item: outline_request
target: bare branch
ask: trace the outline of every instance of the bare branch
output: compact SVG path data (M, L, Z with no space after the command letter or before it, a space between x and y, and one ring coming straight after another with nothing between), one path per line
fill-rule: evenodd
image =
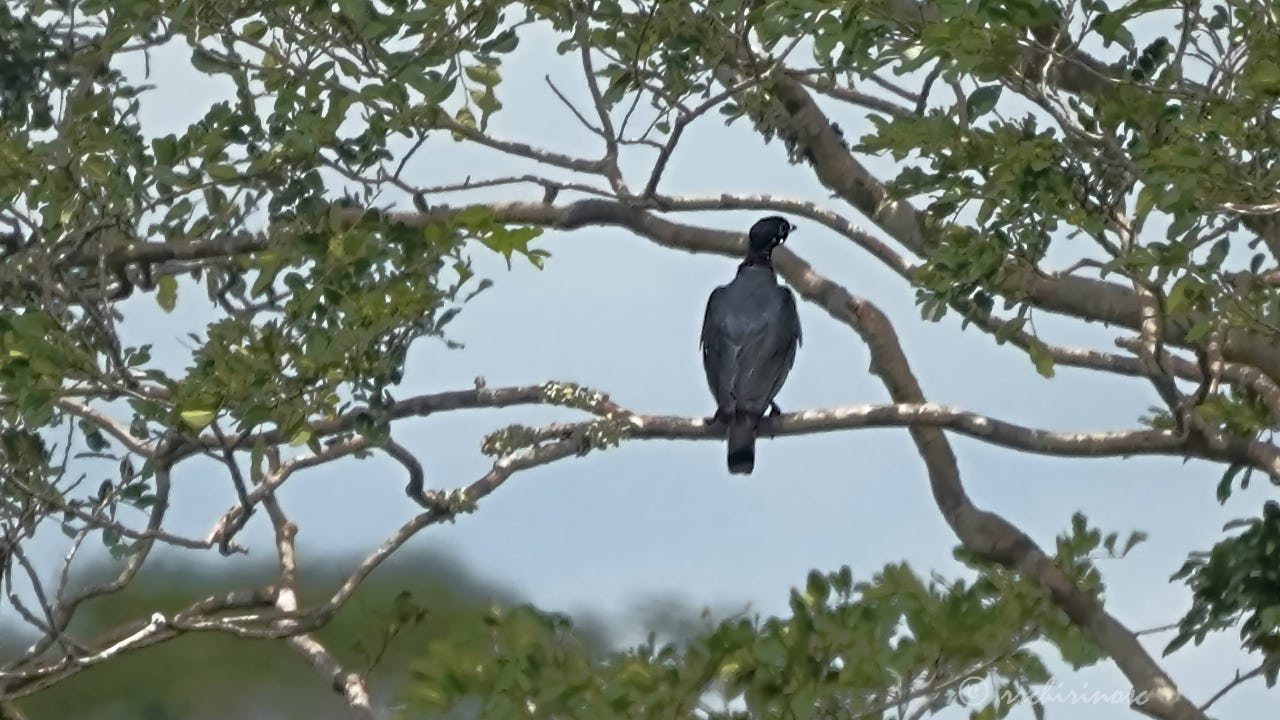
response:
M901 85L886 79L877 74L873 74L868 78L874 83L903 99L909 101L914 106L920 102L920 94L909 91Z
M310 634L286 638L289 646L300 654L319 673L329 682L332 688L343 696L351 712L351 717L372 720L375 716L364 678L359 674L345 669L335 656Z
M247 487L234 454L235 446L228 444L224 435L215 420L211 425L211 429L218 441L222 452L220 460L227 468L232 479L239 505L243 510L237 521L235 530L224 533L220 539L220 551L224 556L233 553L233 545L231 539L235 532L245 524L252 514L252 507L249 500ZM267 499L272 499L269 494Z
M500 140L486 134L477 129L459 122L445 114L441 114L435 122L475 143L500 151L506 154L524 158L548 165L584 173L607 176L608 168L604 160L587 160L545 150L523 143Z
M544 75L544 80L558 98L571 112L579 121L586 128L593 133L603 138L607 139L603 131L599 128L591 124L581 113L563 94L551 79L549 75Z
M424 508L429 509L435 506L425 493L425 478L421 464L411 452L389 437L383 444L383 448L388 455L404 466L409 475L409 479L405 489L406 494Z
M161 525L169 507L170 481L170 469L164 462L157 466L155 473L155 501L151 508L147 526L137 546L125 561L124 566L116 578L106 583L85 588L70 598L64 609L67 621L78 605L87 600L120 590L131 582L149 555L157 537L161 535Z
M751 87L760 84L766 74L762 73L742 80L713 95L690 111L679 105L680 113L666 142L660 151L642 195L645 198L652 198L655 194L659 183L671 156L685 129L692 122L732 97ZM786 52L779 59L771 61L770 68L778 66Z
M602 197L613 197L608 191L584 184L559 181L532 175L523 175L476 181L468 179L461 183L454 183L428 187L418 188L405 184L398 185L408 192L425 195L464 191L481 188L525 183L538 185L547 190L569 190Z
M378 411L389 421L409 417L425 417L434 413L471 408L492 408L541 402L542 387L537 385L492 389L484 387L419 396L399 401ZM361 418L372 416L375 411L362 407L350 411L333 420L324 419L311 422L310 427L315 437L325 437L354 430ZM312 466L333 458L335 452L351 453L367 447L354 440L349 444L341 444L328 447L318 454L302 455L286 464L290 472ZM260 442L268 446L278 445L289 440L275 430L246 436L228 435L224 443L235 446L250 447ZM201 448L218 448L220 444L215 436L207 434L200 437ZM277 487L278 484L265 483L250 493L251 502L260 499L263 486ZM193 448L185 447L175 451L175 458L183 458L195 452Z
M1252 670L1242 674L1237 670L1233 679L1217 692L1199 708L1202 712L1207 710L1219 700L1238 686L1254 678L1259 677L1266 673L1269 668L1273 667L1273 663L1264 662Z
M904 107L875 96L860 92L855 89L816 79L807 73L792 71L787 71L806 87L833 98L861 107L871 110L884 113L894 117L904 117L913 112L911 108Z
M214 525L204 542L208 545L228 543L233 535L243 527L243 518L257 503L262 501L277 489L296 471L328 462L371 447L373 442L362 436L358 436L327 445L320 453L308 453L292 459L269 472L263 479L247 496L247 505L239 503L228 509Z
M10 681L4 688L0 702L27 696L53 685L86 668L122 653L150 646L178 636L180 632L174 627L197 617L208 617L226 610L254 607L271 604L276 588L269 587L245 591L240 591L205 597L175 614L165 627L154 628L156 615L117 627L89 644L101 649L92 656L78 658L73 662L70 656L25 669L12 670L19 665L11 663L0 669L0 681ZM107 650L113 651L104 655Z
M722 194L717 196L703 197L680 197L660 196L654 197L654 205L662 210L685 211L747 209L783 212L813 219L856 243L902 277L909 280L917 268L904 257L890 248L884 243L846 218L813 202L766 195L742 195Z
M581 441L576 438L547 444L532 448L525 448L499 458L490 471L467 487L446 497L436 494L433 509L420 513L403 525L358 565L325 604L307 614L322 624L341 608L367 576L414 535L424 528L453 517L460 512L470 512L478 501L496 489L515 472L539 466L579 453L582 447Z
M303 633L286 637L285 642L298 653L318 672L329 681L332 688L343 696L354 717L372 720L374 716L365 680L361 675L345 670L335 656L331 653L311 634ZM276 608L286 615L296 613L298 609L298 573L295 540L298 527L288 519L273 493L268 493L262 501L274 528L280 571L280 585L275 601ZM286 618L278 621L277 626L288 633L296 622Z
M131 451L143 457L151 457L155 449L153 445L143 441L131 434L127 428L121 425L103 413L82 402L68 398L59 398L56 402L58 407L71 414L89 421L101 428L124 445Z
M592 47L589 37L589 21L585 7L577 10L576 31L584 77L600 122L600 135L604 138L606 146L605 156L601 161L603 168L603 173L618 196L626 196L630 194L622 177L618 164L618 136L598 85L591 57Z

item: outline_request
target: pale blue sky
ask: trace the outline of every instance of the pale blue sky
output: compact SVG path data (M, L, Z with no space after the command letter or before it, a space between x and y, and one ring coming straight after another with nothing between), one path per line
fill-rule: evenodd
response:
M861 578L888 563L906 559L920 572L958 573L950 552L956 541L932 501L923 467L904 430L866 430L761 441L753 476L728 476L721 442L636 442L516 475L472 515L422 533L412 545L454 554L478 574L512 587L545 609L590 611L625 619L647 598L675 596L693 605L787 613L787 593L812 568L832 570L847 562ZM479 374L493 386L566 379L606 391L627 408L648 413L707 415L712 409L696 346L707 293L733 276L734 260L666 250L616 229L586 228L570 233L547 232L536 244L553 253L541 272L518 260L509 272L501 259L476 248L477 269L497 284L470 303L449 329L462 351L425 339L416 345L397 397L469 387ZM1213 498L1221 468L1173 459L1071 460L1024 455L953 436L966 486L977 504L1004 515L1049 549L1076 509L1107 531L1145 530L1151 537L1123 561L1103 561L1110 610L1134 630L1177 620L1189 604L1186 591L1165 581L1191 550L1208 548L1230 518L1255 513L1266 491L1261 481L1220 508ZM972 330L962 333L954 316L935 324L920 321L910 287L848 241L802 218L789 246L825 274L889 312L929 399L1039 428L1091 430L1129 428L1157 397L1140 381L1060 368L1054 380L1042 379L1022 352ZM302 559L366 552L415 510L403 495L403 470L381 456L303 472L288 482L281 501L299 525ZM744 121L726 129L715 114L690 129L664 177L667 194L770 193L824 202L862 223L852 210L830 199L806 168L787 165L781 145L763 146ZM554 98L541 77L548 72L572 99L586 99L577 59L556 57L547 36L523 31L521 48L503 65L502 110L491 122L492 134L586 156L598 155L595 141ZM786 410L885 402L887 393L867 371L867 352L858 337L814 306L801 304L804 344L778 402ZM451 413L397 424L393 436L418 454L433 487L465 486L489 467L477 448L483 435L506 424L575 416L554 408L515 408ZM144 123L155 135L175 131L201 115L230 85L190 70L183 47L152 55L154 92L144 97ZM178 370L188 359L182 336L216 316L202 294L184 285L177 312L166 316L149 296L135 296L123 306L128 343L155 343L157 362ZM429 144L407 171L410 182L432 184L524 172L531 164L445 139ZM216 465L188 463L175 479L171 528L200 536L233 499L230 484ZM1185 692L1202 702L1248 663L1231 633L1162 661ZM1108 349L1118 332L1036 316L1045 340ZM1217 717L1260 717L1266 696L1255 681L1215 705ZM1106 662L1092 670L1060 677L1066 688L1125 690L1123 678ZM1123 706L1051 707L1049 717L1073 720L1135 717ZM691 222L744 231L761 213L733 212L681 216ZM271 558L267 520L259 513L246 531L256 561ZM825 105L852 139L869 128L858 112L829 103ZM507 189L437 199L456 204L468 198L538 199L540 189ZM187 561L228 562L215 553L168 552ZM869 159L882 178L891 174L889 159ZM635 185L648 166L628 162ZM635 625L624 640L642 638L645 629ZM52 540L44 547L46 563L56 558ZM1157 655L1168 635L1148 642ZM1032 718L1026 706L1010 717Z

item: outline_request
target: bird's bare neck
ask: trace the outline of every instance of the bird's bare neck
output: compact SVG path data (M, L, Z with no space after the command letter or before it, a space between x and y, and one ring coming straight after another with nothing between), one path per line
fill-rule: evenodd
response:
M739 271L751 267L762 267L774 273L771 257L753 252L748 252L746 256L739 266Z

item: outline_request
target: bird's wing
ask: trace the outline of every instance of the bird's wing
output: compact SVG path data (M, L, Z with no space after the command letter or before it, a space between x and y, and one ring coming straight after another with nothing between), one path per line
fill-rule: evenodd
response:
M714 340L714 319L722 310L723 302L726 291L726 286L721 286L714 289L709 296L705 311L700 340L700 348L705 352L710 340Z
M780 302L769 322L762 324L758 330L745 337L737 352L738 375L735 379L735 396L739 407L763 412L780 390L794 362L796 351L801 339L801 332L794 296L789 289L778 287Z
M794 293L788 288L780 286L779 289L783 300L782 317L784 329L793 336L797 347L802 343L802 334Z
M725 313L728 309L725 305L727 289L723 286L712 291L708 300L700 340L704 369L709 387L717 402L718 409L731 408L732 390L732 380L736 363L736 357L721 324Z

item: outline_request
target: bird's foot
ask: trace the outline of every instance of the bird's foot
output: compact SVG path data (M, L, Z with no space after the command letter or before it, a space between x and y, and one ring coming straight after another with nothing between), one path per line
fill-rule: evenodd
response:
M776 438L776 425L778 421L783 414L783 412L775 402L771 402L768 414L762 418L762 424L771 439Z

